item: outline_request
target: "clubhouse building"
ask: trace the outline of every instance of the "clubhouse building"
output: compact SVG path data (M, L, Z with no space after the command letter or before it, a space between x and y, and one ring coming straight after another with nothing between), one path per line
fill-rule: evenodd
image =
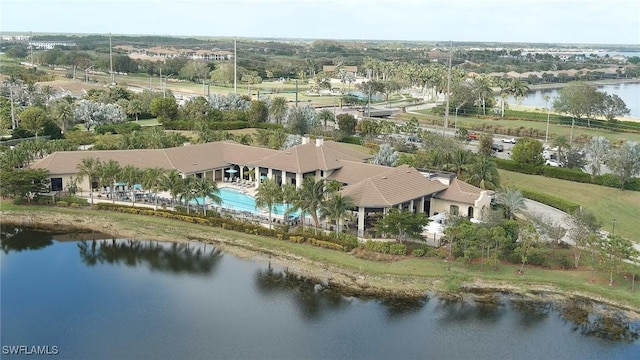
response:
M493 192L475 187L456 178L455 174L421 171L406 165L390 167L366 163L370 156L354 150L343 144L332 141L325 141L321 138L313 140L303 136L302 144L283 150L274 150L240 144L230 141L222 141L163 149L84 151L71 151L55 152L33 164L31 168L48 170L51 181L51 191L63 191L72 179L76 179L79 189L86 191L97 187L98 179L92 179L91 185L86 178L77 178L77 168L83 159L92 157L104 161L115 160L122 166L130 165L140 168L158 167L167 170L177 170L185 177L192 176L210 179L220 183L241 181L245 185L257 188L262 179L273 179L280 184L292 184L299 187L306 177L338 181L343 184L342 193L353 201L357 215L358 236L363 236L375 214L383 213L392 207L433 215L443 213L481 220L482 209L490 207Z

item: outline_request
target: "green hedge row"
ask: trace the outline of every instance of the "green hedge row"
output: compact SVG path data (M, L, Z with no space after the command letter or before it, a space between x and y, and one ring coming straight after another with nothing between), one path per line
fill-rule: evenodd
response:
M356 237L348 234L336 233L325 234L321 233L315 234L310 230L300 231L296 234L291 234L279 230L266 228L258 224L249 223L229 218L225 218L221 217L216 214L209 216L204 216L200 214L188 214L166 210L155 210L148 208L133 207L125 205L112 204L106 203L94 204L94 209L119 212L131 214L154 216L182 221L190 223L214 227L256 235L272 237L297 243L303 243L307 242L315 246L342 251L350 251L358 246L358 241Z
M612 174L604 174L593 177L579 169L570 169L557 167L528 165L520 165L512 160L494 158L496 166L500 169L521 173L533 175L541 175L546 177L578 182L598 185L615 188L621 188L621 183L619 178ZM625 190L640 191L640 178L635 178L628 181L623 185Z
M524 197L533 200L550 206L563 211L570 214L574 212L581 206L573 202L546 194L527 190L521 190Z

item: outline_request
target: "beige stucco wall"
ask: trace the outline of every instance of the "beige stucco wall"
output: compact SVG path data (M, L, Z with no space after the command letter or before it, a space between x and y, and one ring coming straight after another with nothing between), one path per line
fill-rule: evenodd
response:
M459 209L458 216L464 217L468 217L469 213L469 206L473 207L473 217L482 221L482 210L486 208L490 208L491 202L491 194L487 191L482 191L480 195L473 205L471 204L462 203L440 199L434 198L431 201L430 216L432 216L436 213L445 213L450 214L450 205L457 205Z

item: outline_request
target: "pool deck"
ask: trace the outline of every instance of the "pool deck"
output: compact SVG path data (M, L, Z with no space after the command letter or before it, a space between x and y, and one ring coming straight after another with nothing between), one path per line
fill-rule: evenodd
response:
M253 185L248 186L246 185L241 185L236 183L226 182L217 182L217 185L219 189L223 188L227 188L236 190L241 191L246 194L250 196L255 197L255 194L257 190Z

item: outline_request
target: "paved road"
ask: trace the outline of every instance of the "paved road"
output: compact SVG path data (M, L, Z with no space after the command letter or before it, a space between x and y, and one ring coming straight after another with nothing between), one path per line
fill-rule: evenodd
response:
M543 214L548 217L556 224L560 225L566 229L570 228L569 220L569 215L566 213L560 210L547 205L529 199L525 199L526 210L524 211L530 214L540 215ZM576 245L569 237L567 232L561 240L571 245Z

